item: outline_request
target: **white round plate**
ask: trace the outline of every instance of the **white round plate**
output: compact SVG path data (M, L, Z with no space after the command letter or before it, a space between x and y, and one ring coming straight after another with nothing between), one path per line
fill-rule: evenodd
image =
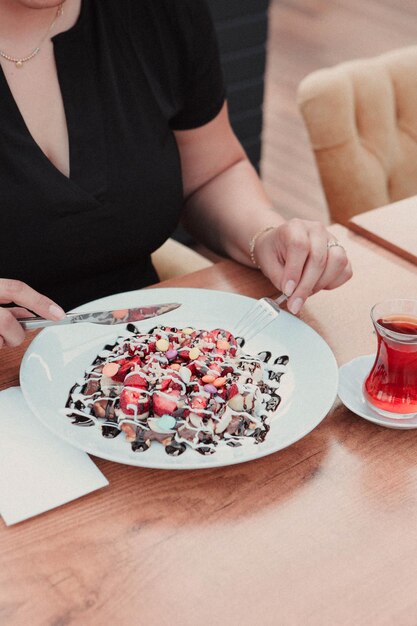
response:
M338 368L333 354L326 342L310 327L289 313L282 311L270 325L244 346L244 350L253 354L266 350L272 352L272 359L282 355L289 355L289 361L278 391L282 398L281 403L271 420L271 428L264 442L252 446L232 447L219 445L214 454L206 457L189 448L179 457L169 456L161 445L155 444L146 452L133 452L122 434L114 439L105 439L97 427L79 427L72 424L70 419L61 413L75 380L83 377L85 371L105 344L111 343L126 329L122 325L108 327L90 324L82 324L51 327L41 332L30 345L23 359L20 375L22 391L29 406L42 423L58 436L74 446L98 457L135 466L169 469L199 469L239 463L262 457L289 446L309 433L322 421L332 406L336 397L338 380ZM211 329L221 327L232 331L242 315L252 307L255 300L243 296L212 290L184 288L143 290L110 296L82 306L77 310L88 311L126 308L155 303L181 302L182 306L170 313L135 324L145 332L158 324L182 327L188 326Z
M417 428L417 414L413 417L405 419L392 419L381 415L370 407L366 401L362 390L364 381L372 366L375 360L375 355L367 355L358 357L340 367L339 370L339 382L338 395L343 404L349 409L357 415L377 424L388 428L399 429L413 429Z

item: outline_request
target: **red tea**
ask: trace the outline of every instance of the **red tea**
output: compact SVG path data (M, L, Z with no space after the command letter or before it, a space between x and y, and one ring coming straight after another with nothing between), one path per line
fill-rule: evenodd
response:
M377 409L396 414L410 414L417 413L417 317L406 315L393 315L377 319L375 326L378 337L378 348L375 362L364 384L364 393L367 400Z
M412 335L417 335L417 318L409 316L392 316L385 318L381 318L377 320L377 324L386 329L396 333Z

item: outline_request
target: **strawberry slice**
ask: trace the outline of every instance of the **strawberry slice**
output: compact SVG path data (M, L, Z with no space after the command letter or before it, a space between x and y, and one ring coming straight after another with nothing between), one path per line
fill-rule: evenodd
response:
M203 341L208 343L212 343L214 348L216 342L216 338L213 332L209 331L203 331L200 335L199 339Z
M151 341L142 347L142 349L144 357L151 355L156 352L156 340L152 341Z
M208 401L207 397L200 396L197 396L193 397L190 404L191 408L196 409L205 409L207 405Z
M217 374L216 378L220 376L222 371L222 367L219 363L214 360L212 361L211 361L209 365L209 369L208 374L213 374L213 375Z
M228 399L230 399L239 392L238 387L236 383L232 383L228 391Z
M114 380L119 382L123 382L127 374L137 365L141 365L141 358L138 356L134 356L130 358L123 358L116 361L116 363L120 366L118 372L111 378Z
M112 379L119 382L123 382L126 374L126 369L125 365L129 363L129 359L123 358L116 361L116 364L120 366L118 371L113 377L112 375Z
M202 396L194 396L190 401L189 405L192 412L199 416L200 417L205 417L205 413L201 411L205 409L206 409L208 402L209 398Z
M124 388L120 395L120 407L124 414L129 415L139 416L143 414L148 412L150 403L148 395L142 395L140 391L136 390L128 389Z
M148 383L145 377L142 375L136 372L132 372L127 374L124 380L124 384L130 387L135 387L143 389L147 389L148 387Z
M201 356L196 360L186 366L189 367L193 373L197 373L198 375L203 376L207 373L208 369L209 369L210 361L207 357L203 356Z
M160 390L162 391L166 391L170 385L171 381L170 377L165 379L163 379L160 384Z
M178 402L180 394L180 391L176 389L168 389L165 391L155 391L152 396L154 414L159 416L166 415L172 415L178 408Z
M166 372L167 376L162 379L160 383L157 384L156 389L164 392L168 390L176 390L181 391L183 388L183 384L180 376L175 372Z
M216 395L220 397L225 400L226 400L227 395L227 391L226 386L222 386L224 387L219 388Z
M189 345L185 346L183 343L178 354L179 358L183 360L189 360L189 355L190 349L191 349Z

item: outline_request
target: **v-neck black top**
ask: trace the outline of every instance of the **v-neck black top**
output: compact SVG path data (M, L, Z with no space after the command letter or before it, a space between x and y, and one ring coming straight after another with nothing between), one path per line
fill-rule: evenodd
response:
M209 13L203 0L82 0L80 16L73 28L52 38L67 122L70 148L70 179L62 174L46 157L30 135L0 67L0 276L22 280L68 309L90 300L110 294L141 288L158 280L149 255L170 236L178 223L183 203L180 161L173 130L194 128L205 124L217 115L224 101L224 90L215 36Z

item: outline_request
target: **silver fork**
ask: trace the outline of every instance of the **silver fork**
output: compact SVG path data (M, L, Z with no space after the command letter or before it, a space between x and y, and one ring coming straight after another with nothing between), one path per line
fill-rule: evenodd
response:
M281 311L280 305L282 305L287 299L287 295L283 294L275 300L267 297L259 299L254 305L238 322L234 330L234 335L238 337L243 337L245 341L249 341L276 319Z

